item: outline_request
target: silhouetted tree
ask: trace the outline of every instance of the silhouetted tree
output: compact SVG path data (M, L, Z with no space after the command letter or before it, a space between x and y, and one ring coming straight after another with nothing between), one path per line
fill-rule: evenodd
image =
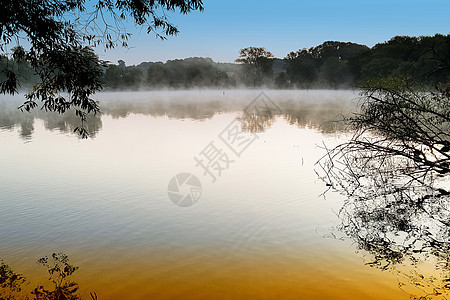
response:
M441 62L446 61L445 65L449 65L450 49L450 35L444 36L438 34L434 36L411 37L407 36L396 36L386 42L377 44L352 62L352 67L359 65L360 72L356 78L359 83L364 85L367 81L378 78L394 76L401 77L408 77L413 84L431 87L440 82L446 82L447 73L443 72L435 72L444 65Z
M326 87L331 87L335 88L352 86L354 84L353 80L356 76L352 73L353 69L348 66L348 61L359 56L370 49L366 46L353 43L348 43L333 41L327 41L320 45L307 49L301 49L296 52L290 52L285 58L287 62L286 70L290 81L302 88L308 88L313 86Z
M43 286L39 286L33 290L32 294L34 295L36 299L51 300L75 300L80 298L77 294L78 289L78 284L67 279L79 268L69 264L69 259L67 255L63 253L53 253L51 257L52 258L44 257L38 260L38 264L47 267L47 270L50 276L50 280L53 284L53 288L48 290Z
M291 80L289 78L286 72L280 72L276 78L275 79L275 83L276 87L281 88L279 89L291 88L292 86Z
M25 277L20 274L16 273L7 265L2 261L0 263L0 299L10 300L11 299L16 299L16 298L22 290L22 286L26 281Z
M240 50L239 58L234 61L244 64L244 80L247 82L251 82L253 86L257 86L262 84L265 78L271 78L273 74L272 65L274 57L272 53L268 51L264 48L252 47L248 47Z
M147 70L147 85L150 87L162 88L163 87L168 87L172 76L171 77L170 70L167 69L162 62L151 64Z
M425 297L449 292L450 270L450 192L446 183L450 174L450 91L449 82L437 86L435 90L427 92L419 91L404 78L389 78L370 81L364 88L361 101L360 112L348 119L347 124L356 131L351 140L332 149L327 149L327 154L319 163L322 170L321 177L328 185L345 194L348 199L341 211L343 222L341 229L355 240L360 248L372 254L374 258L369 264L386 270L405 261L415 266L421 261L433 257L437 261L435 269L441 273L439 278L408 275L411 281L418 280L425 293ZM449 69L446 61L441 61L440 71L448 74L440 74L448 79Z
M169 60L164 64L160 62L151 65L147 70L147 85L151 88L165 88L163 87L180 88L207 87L230 87L233 83L227 74L227 73L219 69L219 65L215 63L209 58L192 57L181 60Z
M83 124L87 114L99 112L98 104L89 97L102 88L101 79L102 74L101 63L90 47L102 45L106 48L112 48L118 45L127 47L128 33L123 23L130 19L138 26L145 27L148 33L152 32L162 39L178 33L178 29L169 22L164 11L178 10L183 14L203 9L202 0L171 0L137 1L101 0L90 2L79 0L61 0L57 1L43 0L37 3L33 0L19 0L3 2L0 23L0 49L4 56L11 56L18 62L28 62L40 78L40 82L35 85L32 91L26 95L27 100L21 108L28 111L37 106L36 100L42 101L44 110L62 113L71 108L75 109ZM0 85L0 92L13 94L18 92L20 73L9 65L2 71L6 78ZM21 38L26 38L30 46L27 50L18 43ZM88 134L82 125L77 130L83 137ZM59 94L66 91L67 95Z
M324 82L324 86L328 85L333 88L345 87L351 86L352 82L352 77L349 70L347 65L347 61L332 56L327 58L323 63L321 67L319 73L320 77Z
M264 48L252 47L246 47L248 48L241 49L240 51L239 58L235 60L237 61L235 62L254 65L258 65L258 59L261 58L272 58L274 57L272 53L268 51Z
M23 293L23 285L30 283L20 274L16 273L7 265L1 262L0 267L0 299L10 300L17 299L55 300L74 300L81 299L78 284L68 278L79 268L70 264L68 256L63 253L53 253L50 258L46 256L38 260L38 264L46 267L52 283L52 287L50 288L40 285L31 292L31 298ZM89 296L93 300L97 300L97 294L91 292Z
M443 300L450 295L450 225L449 221L450 215L449 196L441 193L428 194L424 191L408 189L396 189L396 186L389 186L394 182L388 178L382 176L375 170L369 173L365 172L364 182L357 193L347 194L348 199L339 211L339 216L342 222L336 229L344 234L352 240L359 250L363 252L367 266L378 268L384 271L392 271L398 278L400 288L411 295L411 299L430 299L434 296L441 296ZM340 235L337 231L333 235ZM355 185L350 182L351 187Z
M296 52L291 52L286 56L287 64L286 68L287 78L289 82L295 85L300 88L307 88L311 87L312 83L317 79L318 71L318 63L307 50L303 49Z
M107 88L116 89L136 89L140 87L143 81L143 74L142 70L137 67L133 66L126 66L124 60L119 60L117 65L108 65L103 78L103 81Z

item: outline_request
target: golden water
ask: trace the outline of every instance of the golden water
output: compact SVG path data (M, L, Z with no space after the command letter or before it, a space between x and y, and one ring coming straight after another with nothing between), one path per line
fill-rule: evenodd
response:
M35 263L38 258L56 252L65 252L79 269L73 276L83 296L95 291L101 299L409 299L410 295L398 287L399 282L409 283L395 271L385 271L365 265L371 256L358 249L351 239L334 229L341 223L337 214L345 199L331 190L323 195L327 188L314 172L317 160L324 154L323 144L332 147L350 136L329 122L340 118L353 103L346 101L357 97L353 92L268 92L268 96L276 101L289 100L291 105L282 106L285 111L263 126L264 130L255 133L257 137L240 156L235 156L217 136L237 117L242 116L240 108L253 100L259 92L192 91L159 93L121 93L99 94L104 114L91 122L90 127L96 133L92 139L80 140L70 132L77 120L40 116L24 121L29 116L20 116L22 125L5 121L8 109L3 105L3 124L0 133L0 257L16 271L28 277L31 288L47 280L46 270ZM203 185L200 200L191 207L178 207L170 201L166 190L172 176L188 171L198 177ZM213 182L193 160L212 141L234 161Z

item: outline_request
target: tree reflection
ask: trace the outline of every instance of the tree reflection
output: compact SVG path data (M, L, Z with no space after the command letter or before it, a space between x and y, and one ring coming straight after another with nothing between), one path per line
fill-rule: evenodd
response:
M186 92L186 97L181 94L162 94L150 99L146 98L145 93L140 96L137 92L131 99L126 97L134 93L128 93L101 100L101 114L94 115L87 117L85 125L90 137L94 137L102 128L102 114L114 118L124 118L132 114L140 114L156 117L167 117L175 119L189 119L201 121L210 119L218 114L242 112L252 98L247 97L236 98L222 94L209 97L205 95ZM240 117L243 130L253 132L263 132L272 126L277 116L281 116L288 123L302 128L307 127L316 129L327 133L345 129L333 120L339 119L351 109L350 101L341 101L321 99L303 99L301 95L295 99L283 96L282 93L274 99L281 111L265 110L253 111ZM43 110L35 110L30 113L21 111L16 108L22 103L13 97L0 103L0 129L11 130L20 125L20 136L26 140L31 138L35 129L35 120L43 120L46 130L55 130L66 133L73 133L79 124L79 117L70 111L63 114L48 113Z
M447 298L450 294L450 193L448 189L448 180L437 172L425 172L417 167L413 159L396 155L388 156L371 148L352 148L350 144L327 151L327 156L319 162L322 172L320 172L321 178L330 186L345 194L348 198L338 214L342 221L338 229L353 240L359 249L370 256L367 265L384 270L391 270L399 275L399 287L416 299L430 299L437 296ZM371 136L366 136L367 141L371 140Z
M22 290L22 287L26 280L21 274L16 273L7 265L2 261L0 263L0 299L16 299Z
M266 130L271 127L275 120L276 112L268 108L264 108L266 109L261 109L257 111L254 111L250 113L243 113L238 119L241 124L241 129L244 131L253 133L262 132Z
M283 118L290 124L295 125L301 128L305 128L305 127L318 129L324 133L332 133L340 131L345 131L348 127L342 122L337 122L349 113L351 109L348 105L349 103L326 102L325 104L315 103L303 103L301 104L293 102L286 102L281 104L283 108Z
M416 85L403 78L383 78L368 83L361 95L360 111L346 121L355 131L353 138L331 150L327 149L327 156L318 163L323 171L322 179L330 186L346 195L348 199L340 213L342 220L340 229L354 240L360 249L367 251L372 257L368 264L383 270L396 270L407 282L401 282L400 287L419 298L429 298L435 296L447 297L450 293L450 187L449 183L450 165L450 112L449 108L450 90L447 83L438 85L429 92L419 91ZM449 68L448 62L435 57L442 64L435 70L447 76Z
M331 133L340 131L344 131L347 129L346 125L338 121L344 118L342 117L350 112L350 107L349 103L323 102L312 103L307 101L302 102L292 101L282 101L278 103L279 107L279 112L269 107L261 108L258 110L254 110L250 113L245 113L239 118L243 131L254 132L263 132L271 127L274 123L277 116L281 116L285 121L300 128L312 128L320 131L324 133Z
M0 265L0 300L6 299L10 300L17 299L62 300L74 300L81 299L79 291L79 287L77 283L70 280L70 276L76 271L78 270L78 267L74 266L69 263L69 259L67 255L63 253L54 253L49 257L46 256L41 258L37 261L38 264L47 268L47 271L50 276L49 281L51 282L50 287L39 285L31 291L31 296L24 295L22 286L30 284L22 274L16 273L7 265L2 261ZM90 293L90 299L95 300L97 299L97 293Z
M79 117L74 113L76 112L69 111L64 114L59 114L48 112L44 110L35 110L31 112L23 112L18 109L19 103L13 100L11 101L3 101L0 105L0 129L13 130L16 126L20 126L19 133L21 138L25 140L31 139L35 129L35 120L43 120L45 129L50 130L57 130L66 133L73 133L79 124ZM98 115L91 115L86 117L85 127L88 132L90 137L94 137L101 130L102 126L101 117Z
M417 203L412 204L411 196L403 191L398 191L388 197L381 196L376 198L358 199L347 202L340 212L342 223L338 228L355 241L359 249L368 252L371 256L367 264L373 267L397 272L401 278L400 288L419 297L426 297L449 294L450 288L450 264L449 221L448 198L446 201L442 195L423 199ZM427 274L425 269L426 264L433 265L433 271Z

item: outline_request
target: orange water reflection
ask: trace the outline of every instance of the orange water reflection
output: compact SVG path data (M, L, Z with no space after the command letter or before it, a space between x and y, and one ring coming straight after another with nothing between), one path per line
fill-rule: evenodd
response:
M324 142L330 147L349 137L331 122L342 113L341 106L335 104L320 108L314 101L321 98L320 93L298 106L285 106L291 112L269 117L262 126L248 122L259 133L257 138L214 184L195 165L193 158L231 122L240 114L227 106L236 104L214 102L217 108L210 110L211 106L197 107L194 111L180 107L171 114L163 107L160 114L138 112L140 108L126 109L116 115L117 107L106 112L96 122L95 138L83 142L65 131L71 123L49 131L49 122L42 118L34 120L32 134L26 144L14 130L21 130L13 126L0 131L2 173L0 177L0 256L17 272L25 274L33 285L46 280L46 272L34 264L35 260L56 250L69 254L72 263L80 267L72 279L80 284L82 296L95 291L101 299L306 299L409 299L410 295L399 288L399 282L412 285L395 271L384 271L364 265L372 259L368 253L358 249L353 240L330 230L342 223L336 213L343 205L345 198L335 193L320 196L327 189L314 172L315 163L324 153L320 147ZM191 172L202 180L202 197L194 206L187 208L176 207L167 197L167 184L172 177L181 172ZM422 267L433 270L435 265L425 262ZM406 264L404 274L411 271Z

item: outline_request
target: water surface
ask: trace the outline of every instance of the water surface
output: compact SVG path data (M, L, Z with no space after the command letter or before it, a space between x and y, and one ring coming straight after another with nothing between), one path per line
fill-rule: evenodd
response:
M80 267L73 279L80 284L82 295L95 291L101 299L249 299L408 299L416 290L399 289L399 282L410 283L395 271L385 271L365 265L371 258L348 238L333 229L341 223L338 212L346 199L328 189L315 173L316 163L325 153L324 146L331 147L348 139L351 135L338 120L347 115L355 104L356 93L349 91L268 91L265 97L277 105L279 112L254 119L245 119L244 109L260 95L260 91L182 91L168 92L102 93L96 96L101 101L102 115L89 119L88 126L92 138L81 140L72 133L79 121L69 114L62 116L37 111L32 115L20 113L14 107L21 100L4 97L0 107L0 256L17 272L24 273L33 285L46 280L46 271L34 263L39 258L57 251L68 254L72 263ZM178 207L167 196L168 183L174 176L184 172L191 173L202 182L201 198L191 207ZM213 180L195 161L211 142L233 162ZM246 129L245 134L256 139L238 156L220 138L220 134L236 120Z

